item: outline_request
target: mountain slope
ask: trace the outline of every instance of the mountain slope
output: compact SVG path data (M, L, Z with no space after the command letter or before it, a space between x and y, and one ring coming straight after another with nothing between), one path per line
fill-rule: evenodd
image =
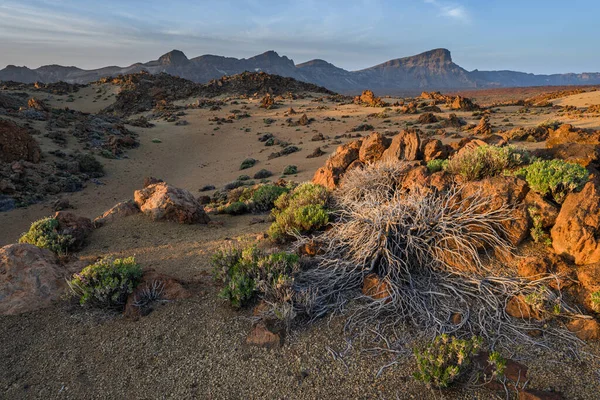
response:
M161 56L156 60L124 67L113 66L90 70L54 65L43 66L35 69L10 65L0 71L0 81L15 81L29 83L38 81L46 83L61 81L73 83L88 83L104 77L145 71L152 74L165 73L201 83L205 83L223 76L239 74L246 71L255 72L264 72L315 84L342 93L354 93L366 89L372 89L385 93L392 93L404 90L461 89L484 87L508 87L595 84L600 84L600 73L537 75L512 71L468 71L453 62L450 51L446 49L436 49L413 56L395 59L372 67L357 71L347 71L323 60L313 60L296 65L293 60L271 51L246 59L240 59L215 55L205 55L189 59L182 51L174 50Z

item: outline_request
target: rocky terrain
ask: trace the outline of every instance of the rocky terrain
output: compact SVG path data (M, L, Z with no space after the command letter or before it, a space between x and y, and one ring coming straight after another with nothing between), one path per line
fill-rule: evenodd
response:
M151 64L155 71L117 75L87 84L0 83L0 247L0 398L22 398L441 398L595 399L598 392L600 323L598 318L600 203L598 172L600 165L600 93L591 87L530 92L520 95L492 92L427 92L411 97L384 97L375 89L355 97L339 96L327 89L288 78L253 71L201 84L156 71L163 66L196 63L179 53L172 53ZM366 330L351 329L360 314L344 313L347 304L321 318L290 317L285 308L270 309L271 295L291 299L284 275L273 288L239 309L223 298L223 281L213 280L214 256L224 246L254 243L262 251L286 251L301 258L303 272L326 259L345 266L348 260L330 259L337 246L319 245L343 230L345 214L324 224L322 231L282 240L273 235L273 223L291 222L297 214L286 215L284 205L294 203L295 185L309 181L328 189L340 208L359 198L388 174L386 167L398 173L390 187L401 197L445 193L460 186L460 196L447 203L460 205L481 196L487 201L471 208L487 214L501 232L495 248L477 242L486 270L495 272L494 278L477 281L492 294L482 304L493 304L494 313L475 304L471 314L446 291L456 281L451 275L437 291L454 300L445 314L447 303L439 299L429 326L425 318L388 319L374 307ZM485 342L486 351L499 351L507 364L504 375L491 377L485 351L472 361L476 374L447 389L432 389L412 377L417 368L412 348L432 340L431 326L438 324L444 331L468 339L470 329L493 327L503 334ZM107 257L132 258L143 267L138 285L119 300L120 308L100 308L63 297L70 287L64 280L83 275L82 269ZM383 279L383 268L361 277L347 310L364 303L384 308L396 305L391 278ZM519 169L555 161L564 169L567 161L571 180L540 194L540 183ZM33 222L48 217L61 252L32 236L17 243ZM444 264L465 281L478 279L464 255L444 259ZM382 78L395 68L417 70L423 60L404 60L380 66ZM476 235L487 226L484 218L462 234ZM440 67L449 61L442 51L432 55ZM493 152L483 168L473 156ZM500 294L492 290L496 278L505 285ZM469 74L454 67L452 74L470 79ZM509 153L511 165L495 165ZM310 68L330 68L322 62L313 62ZM269 199L269 192L291 197ZM295 310L299 315L305 303L297 302ZM361 178L358 193L350 189Z
M211 55L205 55L189 59L182 51L174 50L161 56L158 60L134 64L128 67L120 67L112 66L91 70L53 65L32 69L10 65L0 71L0 81L12 81L28 83L40 82L47 83L62 81L73 83L88 83L109 76L138 73L144 71L154 74L165 73L200 83L206 83L214 79L246 72L262 72L291 78L325 87L336 92L355 94L367 89L377 90L384 94L404 94L426 89L430 90L535 86L584 85L600 84L600 73L595 73L540 75L511 71L468 71L453 62L450 51L446 49L435 49L413 56L395 59L372 67L356 71L347 71L323 60L312 60L296 65L293 60L271 51L246 59L240 59Z

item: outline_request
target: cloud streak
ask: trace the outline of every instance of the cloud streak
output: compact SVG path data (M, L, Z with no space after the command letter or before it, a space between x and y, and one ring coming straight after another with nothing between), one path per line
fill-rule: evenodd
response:
M458 21L465 22L470 22L470 17L468 12L464 6L452 3L448 3L435 0L424 0L425 3L430 4L437 8L440 16L450 18Z

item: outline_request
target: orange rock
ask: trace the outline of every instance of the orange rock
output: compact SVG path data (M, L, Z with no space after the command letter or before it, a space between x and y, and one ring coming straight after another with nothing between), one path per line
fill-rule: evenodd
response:
M134 196L135 203L143 213L149 216L154 220L165 220L188 224L199 223L207 224L210 220L206 214L203 207L193 195L189 191L171 186L164 182L160 182L151 185L141 190L135 191Z
M391 295L390 287L388 282L381 279L378 275L373 273L368 275L364 279L362 293L365 295L377 300L382 299L388 299Z
M414 161L420 159L420 137L421 131L417 129L407 129L394 136L390 144L381 157L384 160L397 160Z
M246 340L246 344L267 348L271 349L280 347L282 344L282 337L278 334L271 331L264 323L260 322L255 326L249 334Z
M600 339L600 325L596 319L590 319L577 319L570 321L567 325L567 329L572 332L580 339L586 341L595 341Z
M530 305L526 303L524 296L520 295L514 296L507 302L506 309L507 314L513 317L523 319L529 319L542 320L543 318L539 310L534 310Z

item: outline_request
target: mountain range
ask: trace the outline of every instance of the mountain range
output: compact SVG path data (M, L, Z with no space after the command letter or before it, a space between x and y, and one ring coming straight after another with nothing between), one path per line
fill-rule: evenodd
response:
M153 74L163 72L201 83L227 75L232 75L247 71L260 71L292 78L322 86L337 92L351 94L366 89L376 90L382 94L391 94L411 90L438 90L480 88L600 84L600 73L576 73L541 75L512 71L468 71L453 62L450 51L446 49L435 49L413 56L396 59L368 68L356 71L349 71L338 67L324 60L317 59L299 64L285 56L281 56L272 50L247 59L241 59L212 55L205 55L189 59L182 51L174 50L165 54L156 60L124 67L112 66L91 70L55 65L48 65L34 69L9 65L0 71L0 81L14 81L28 83L37 81L47 83L61 81L72 83L89 83L103 77L147 71Z

